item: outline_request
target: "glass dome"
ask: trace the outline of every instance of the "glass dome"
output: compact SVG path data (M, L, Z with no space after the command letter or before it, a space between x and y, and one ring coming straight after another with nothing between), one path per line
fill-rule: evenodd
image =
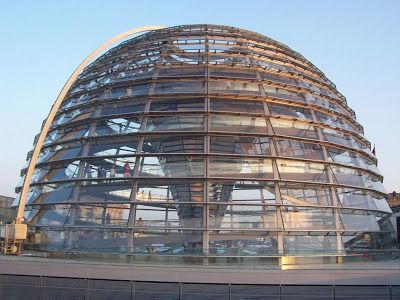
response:
M32 177L26 208L26 217L30 232L25 248L57 253L69 252L126 254L139 260L143 257L168 258L191 262L234 257L263 259L291 255L344 255L358 251L393 248L393 230L388 219L391 211L386 202L382 179L362 128L345 99L323 73L301 55L280 43L256 33L232 27L212 25L187 25L152 31L126 41L101 56L85 69L68 92L48 132Z

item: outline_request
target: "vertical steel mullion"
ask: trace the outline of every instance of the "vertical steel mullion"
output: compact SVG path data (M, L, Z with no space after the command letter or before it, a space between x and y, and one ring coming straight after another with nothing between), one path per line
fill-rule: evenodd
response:
M204 72L205 80L205 90L206 94L205 103L205 110L206 110L203 130L205 130L204 141L204 151L205 155L204 160L204 178L205 178L203 186L203 202L206 204L203 204L203 232L202 236L203 250L203 264L208 266L209 260L208 256L209 254L209 180L208 182L209 174L209 164L210 142L209 129L210 131L210 119L209 115L210 109L209 86L210 69L209 68L209 43L207 34L205 34L205 52L206 56L205 73Z
M134 242L135 224L137 209L136 199L136 195L138 191L138 179L133 179L132 184L131 193L129 199L130 204L130 208L127 227L128 231L127 244L127 253L134 253ZM140 136L138 144L136 151L136 156L135 163L134 167L132 171L132 177L137 178L139 173L139 166L143 158L140 155L142 152L144 141L144 136ZM147 124L148 114L151 102L151 95L154 90L155 82L154 79L149 89L148 98L144 110L144 116L140 127L139 132L145 132L146 126ZM158 70L157 68L154 75L153 73L153 79L158 75Z
M338 196L334 187L330 186L330 190L332 203L335 207L333 210L335 219L336 239L337 251L343 251L344 247L340 231L343 230L339 212L340 206L341 206L338 201ZM324 164L328 177L329 183L334 184L334 175L332 171L331 166L329 162L329 155L326 146L322 144L321 146L323 154L324 160ZM316 127L317 134L320 141L323 141L323 136L321 127ZM311 114L314 122L318 122L316 115L313 109L310 109Z
M276 208L275 212L276 220L276 225L279 231L277 232L278 244L278 250L279 254L284 254L285 249L284 248L283 232L285 231L285 225L283 221L282 208L282 200L279 183L280 181L280 176L277 164L277 153L275 144L273 138L270 144L271 154L274 158L272 158L272 162L274 181L275 204L276 204L275 208ZM273 134L274 134L272 126L269 120L267 122L270 129Z
M78 207L78 197L80 189L81 181L76 181L75 186L72 198L72 202L69 210L70 214L68 222L68 225L74 225L75 223L79 208ZM97 125L97 121L96 120L102 111L103 105L99 105L93 115L93 122L91 123L88 135L90 137L94 136ZM77 177L79 179L83 178L85 166L85 161L81 159L79 164ZM73 238L73 234L71 230L72 229L68 229L67 234L67 243L68 247L72 247ZM89 142L85 142L83 145L82 154L83 159L86 157L89 150Z

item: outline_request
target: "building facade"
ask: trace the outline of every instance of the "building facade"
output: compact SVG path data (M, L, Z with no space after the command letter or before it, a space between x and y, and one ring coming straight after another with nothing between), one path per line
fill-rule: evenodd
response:
M388 194L388 196L387 200L390 207L393 213L391 217L392 222L396 231L397 241L398 243L400 240L400 194L395 191L392 191L394 192Z
M15 207L13 208L12 209L12 204L14 200L14 198L5 196L0 196L0 223L5 223L12 222L12 221L16 216L16 211Z
M289 47L257 33L232 27L212 25L185 25L152 31L126 41L106 52L84 70L68 92L48 131L33 173L26 206L26 218L30 229L29 240L24 247L53 253L78 252L128 255L135 259L150 258L155 261L210 262L221 259L255 259L261 262L269 257L280 257L294 255L347 255L359 252L394 249L395 245L393 230L389 218L391 213L374 156L353 111L331 81L315 66ZM31 162L29 153L26 166Z

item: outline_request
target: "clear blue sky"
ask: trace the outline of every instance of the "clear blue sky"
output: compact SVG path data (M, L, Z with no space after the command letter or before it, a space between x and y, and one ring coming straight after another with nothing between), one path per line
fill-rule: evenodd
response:
M230 25L259 32L286 44L303 55L323 71L337 86L338 90L346 96L349 104L356 112L358 120L364 127L367 138L376 145L379 167L385 177L384 184L389 191L395 190L400 191L400 182L398 172L400 165L400 95L400 1L298 1L205 1L117 1L81 1L3 1L0 5L0 100L1 104L0 115L0 195L14 195L14 187L19 179L19 173L27 152L31 148L33 139L62 86L78 64L95 48L106 40L121 32L138 26L159 24L168 26L198 23L209 23Z

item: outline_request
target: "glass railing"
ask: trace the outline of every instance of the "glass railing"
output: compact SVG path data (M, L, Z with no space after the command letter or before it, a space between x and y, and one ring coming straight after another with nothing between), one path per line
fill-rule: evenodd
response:
M204 249L177 247L167 247L155 244L149 247L137 247L129 248L121 246L115 247L76 247L64 248L49 244L23 244L20 256L32 259L50 259L68 261L87 261L93 263L137 264L187 266L193 265L242 268L250 268L301 269L305 268L342 269L400 269L400 249L385 249L370 250L363 249L338 251L301 249L294 251L279 252L278 250L269 249L261 253L254 253L246 247L223 249L216 247ZM0 259L8 258L0 255Z

